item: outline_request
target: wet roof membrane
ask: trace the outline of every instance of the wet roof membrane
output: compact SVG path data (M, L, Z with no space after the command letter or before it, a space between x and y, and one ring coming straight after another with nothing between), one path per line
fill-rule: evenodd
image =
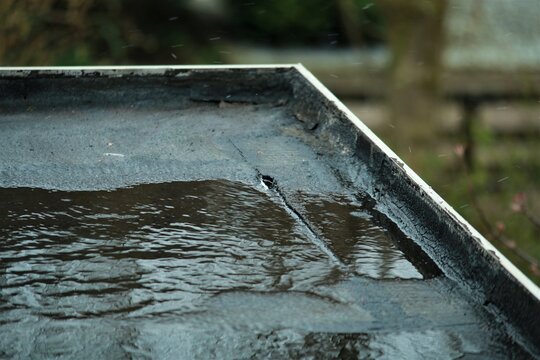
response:
M58 357L245 358L251 357L380 358L524 358L539 356L540 310L539 289L472 228L300 65L228 67L0 68L0 341L0 357Z

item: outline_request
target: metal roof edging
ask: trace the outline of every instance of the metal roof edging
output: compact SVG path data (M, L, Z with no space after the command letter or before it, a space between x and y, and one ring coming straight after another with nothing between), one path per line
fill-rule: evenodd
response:
M438 194L417 174L407 165L401 160L397 154L393 151L376 135L355 115L328 89L308 70L301 64L296 64L294 68L313 86L341 111L351 122L358 129L376 146L397 165L401 167L406 175L435 203L439 206L469 232L471 236L475 238L483 249L488 253L538 300L540 301L540 288L535 284L469 223Z

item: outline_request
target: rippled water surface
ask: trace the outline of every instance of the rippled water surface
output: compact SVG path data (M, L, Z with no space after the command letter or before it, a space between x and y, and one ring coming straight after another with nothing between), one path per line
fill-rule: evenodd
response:
M132 338L143 338L172 347L163 336L172 320L174 329L189 328L191 336L183 332L181 345L215 337L204 330L216 326L218 311L223 326L231 327L233 317L242 319L241 324L259 322L268 328L286 326L304 321L302 310L317 317L316 323L343 321L371 321L372 317L364 311L311 295L313 289L351 276L348 267L352 267L353 273L376 278L423 278L382 229L372 222L370 216L341 198L304 197L303 215L314 225L315 235L284 207L283 199L271 190L257 189L238 183L219 181L203 181L142 185L111 191L87 192L68 192L25 188L0 190L0 333L0 355L12 354L6 349L13 347L14 354L42 353L50 356L70 354L99 345L99 351L136 354L145 347L132 344ZM318 235L347 267L338 265L312 239ZM232 303L215 300L218 294L224 299L223 295L231 294ZM169 323L158 328L154 321L165 321ZM126 325L136 320L136 328Z
M304 288L333 276L333 267L325 255L300 232L291 217L265 194L240 184L213 181L147 185L107 192L65 192L34 189L4 189L1 196L4 200L0 212L0 277L3 321L20 318L20 313L31 309L31 314L67 318L123 314L127 316L155 315L192 309L204 297L223 290L279 290Z
M298 197L306 217L317 231L324 238L332 252L336 254L343 262L350 266L356 273L378 279L393 279L397 278L410 279L423 279L423 275L407 258L396 242L391 232L384 228L375 221L372 214L356 201L342 195L324 196L318 196L306 194L299 194Z

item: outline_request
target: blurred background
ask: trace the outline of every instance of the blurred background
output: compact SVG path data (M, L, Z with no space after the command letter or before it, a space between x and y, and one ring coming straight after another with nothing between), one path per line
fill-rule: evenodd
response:
M534 281L540 283L540 0L334 0L41 0L0 0L0 66L65 65L302 63L321 80L441 195Z

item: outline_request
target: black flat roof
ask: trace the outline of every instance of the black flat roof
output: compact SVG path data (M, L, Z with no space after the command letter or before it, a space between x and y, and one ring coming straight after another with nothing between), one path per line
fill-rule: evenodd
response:
M147 337L157 337L146 345L153 356L166 357L176 350L178 356L204 355L206 350L225 357L325 355L347 351L360 356L415 357L474 356L495 358L539 356L540 352L540 290L484 239L300 65L277 66L188 67L0 68L0 186L6 197L26 188L83 192L110 191L147 184L218 182L253 189L268 197L295 223L299 232L343 274L330 281L312 282L304 288L269 287L251 291L234 288L211 295L200 308L155 322L151 331L145 321L127 317L111 319L107 326L87 320L40 320L22 325L28 333L16 332L0 308L0 353L11 354L10 344L26 341L40 347L39 327L44 335L51 326L84 338L81 348L84 352L112 339L117 327L129 327ZM362 231L354 217L363 212L379 226L402 255L400 264L383 274L358 265L353 244L344 245ZM323 207L336 218L332 223L322 216ZM0 285L8 272L0 266ZM12 301L8 295L0 295L3 302Z

